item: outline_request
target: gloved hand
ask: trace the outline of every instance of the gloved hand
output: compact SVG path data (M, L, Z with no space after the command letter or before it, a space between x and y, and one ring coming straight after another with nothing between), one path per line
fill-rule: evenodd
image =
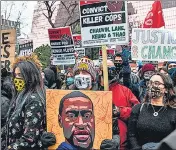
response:
M118 150L119 148L120 143L120 139L119 135L115 135L114 137L113 135L113 139L107 139L103 140L100 146L100 149L103 150Z
M123 61L122 65L123 63L122 73L125 74L130 74L131 73L131 69L129 63L130 51L126 49L125 49L122 51L122 55L121 56Z
M127 66L129 64L130 52L129 50L125 49L124 48L121 55L123 62L122 64L125 66Z
M56 142L56 138L54 134L50 132L44 132L41 137L41 140L43 147L48 148L50 146L54 145Z

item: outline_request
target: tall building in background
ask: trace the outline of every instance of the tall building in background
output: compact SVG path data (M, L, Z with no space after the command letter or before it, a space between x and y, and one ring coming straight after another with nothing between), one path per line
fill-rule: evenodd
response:
M35 49L40 46L44 44L50 44L48 36L48 29L52 27L51 26L48 21L46 17L42 14L44 13L47 14L46 7L42 1L38 1L34 9L32 25L31 34L29 36L31 40L32 38L33 42L33 49ZM56 11L54 13L52 17L52 21L55 22L56 14L57 16L57 11L59 7L59 3L61 2L57 1L54 5L56 7Z
M43 10L41 9L46 9L46 8L43 4L43 3L38 1L38 2L35 8L33 16L32 28L30 37L33 41L33 47L34 49L42 45L43 44L49 44L48 31L49 27L50 29L51 27L46 18L43 14ZM154 1L155 0L151 1L128 1L128 8L129 20L130 26L134 28L136 27L140 27L144 20L147 14L151 8ZM162 1L162 5L165 23L165 28L174 29L176 29L176 1L172 0L174 1ZM59 0L55 5L57 8L54 14L53 15L52 21L53 21L55 26L57 27L61 27L64 23L68 16L67 12L63 9L65 8L61 6ZM78 7L76 10L75 8L75 13L74 18L70 18L70 20L68 20L69 23L73 21L74 23L73 19L77 20L77 16L79 19ZM93 50L90 50L90 54L91 52ZM69 0L68 1L68 6L69 4Z

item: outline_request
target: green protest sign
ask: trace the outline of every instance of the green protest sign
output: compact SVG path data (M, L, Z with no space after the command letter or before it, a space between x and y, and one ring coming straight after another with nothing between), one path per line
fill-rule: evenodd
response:
M140 60L159 61L175 61L176 59L176 30L166 29L158 29L136 28L138 29L133 29L132 34L132 45L131 50L132 60Z

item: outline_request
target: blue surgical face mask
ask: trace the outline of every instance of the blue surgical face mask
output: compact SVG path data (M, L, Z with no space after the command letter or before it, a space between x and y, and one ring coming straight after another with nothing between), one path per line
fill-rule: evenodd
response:
M68 77L66 81L66 85L69 86L73 84L74 84L74 78L72 77Z

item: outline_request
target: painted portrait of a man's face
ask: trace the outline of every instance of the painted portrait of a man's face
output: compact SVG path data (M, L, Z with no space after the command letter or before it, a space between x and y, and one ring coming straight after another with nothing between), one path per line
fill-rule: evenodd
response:
M47 132L50 132L54 134L56 138L56 143L48 148L50 150L62 150L66 149L79 150L85 150L100 149L101 144L103 140L108 139L112 139L112 91L99 91L81 90L83 91L77 90L59 90L47 89L46 92L46 108L47 116L46 114L47 120Z
M93 145L95 134L95 120L94 115L93 104L89 97L84 96L79 96L77 97L71 96L71 98L67 98L62 100L61 105L59 111L59 124L62 129L63 127L63 131L65 138L65 142L66 142L72 145L77 148L84 149L89 149L93 147Z

